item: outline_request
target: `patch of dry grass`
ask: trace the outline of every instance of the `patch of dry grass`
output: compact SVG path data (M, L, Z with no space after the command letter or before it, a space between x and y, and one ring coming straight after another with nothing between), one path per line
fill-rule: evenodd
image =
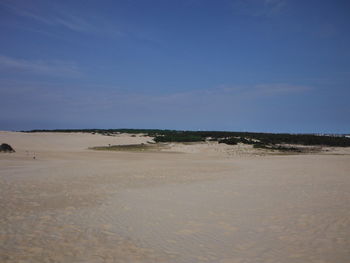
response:
M155 144L148 144L140 143L142 144L138 144L118 145L100 146L90 147L89 149L93 150L112 151L130 151L134 152L151 151L159 151L162 147L161 145Z

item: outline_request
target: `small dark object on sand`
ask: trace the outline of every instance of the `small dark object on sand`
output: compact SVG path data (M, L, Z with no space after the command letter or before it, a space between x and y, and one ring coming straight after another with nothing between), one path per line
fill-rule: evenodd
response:
M15 152L15 150L8 144L4 143L0 145L0 152Z

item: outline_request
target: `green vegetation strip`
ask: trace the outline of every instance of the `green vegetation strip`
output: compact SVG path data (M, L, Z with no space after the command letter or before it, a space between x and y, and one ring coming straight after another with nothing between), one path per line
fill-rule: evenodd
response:
M215 131L186 131L170 130L148 129L81 129L77 130L66 129L62 130L33 130L28 132L81 132L114 136L121 133L138 134L143 134L154 138L154 142L195 142L209 140L233 145L238 143L251 144L256 144L256 143L268 146L285 144L306 145L316 145L342 147L350 147L350 138L341 135L337 136L325 135L309 134L265 133L243 132Z

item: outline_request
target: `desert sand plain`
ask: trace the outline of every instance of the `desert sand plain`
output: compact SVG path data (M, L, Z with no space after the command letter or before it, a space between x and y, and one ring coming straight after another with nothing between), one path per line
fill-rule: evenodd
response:
M337 149L309 154L273 154L241 145L231 146L213 143L189 144L172 144L158 151L96 151L87 148L94 146L147 143L151 137L125 135L109 136L78 133L36 133L0 132L0 143L7 143L15 148L16 153L0 153L0 262L173 262L177 263L198 262L245 263L262 262L291 263L332 262L343 263L350 262L350 149Z

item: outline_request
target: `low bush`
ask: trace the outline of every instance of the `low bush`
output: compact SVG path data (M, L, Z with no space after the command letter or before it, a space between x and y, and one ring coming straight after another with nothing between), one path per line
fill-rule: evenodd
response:
M231 138L227 138L218 140L218 143L224 143L230 145L234 145L238 144L239 141L240 140L232 137Z
M15 152L15 150L8 144L4 143L0 145L0 152Z
M205 139L200 136L190 135L174 134L170 134L172 135L164 135L156 136L154 139L155 142L195 142L204 141Z

